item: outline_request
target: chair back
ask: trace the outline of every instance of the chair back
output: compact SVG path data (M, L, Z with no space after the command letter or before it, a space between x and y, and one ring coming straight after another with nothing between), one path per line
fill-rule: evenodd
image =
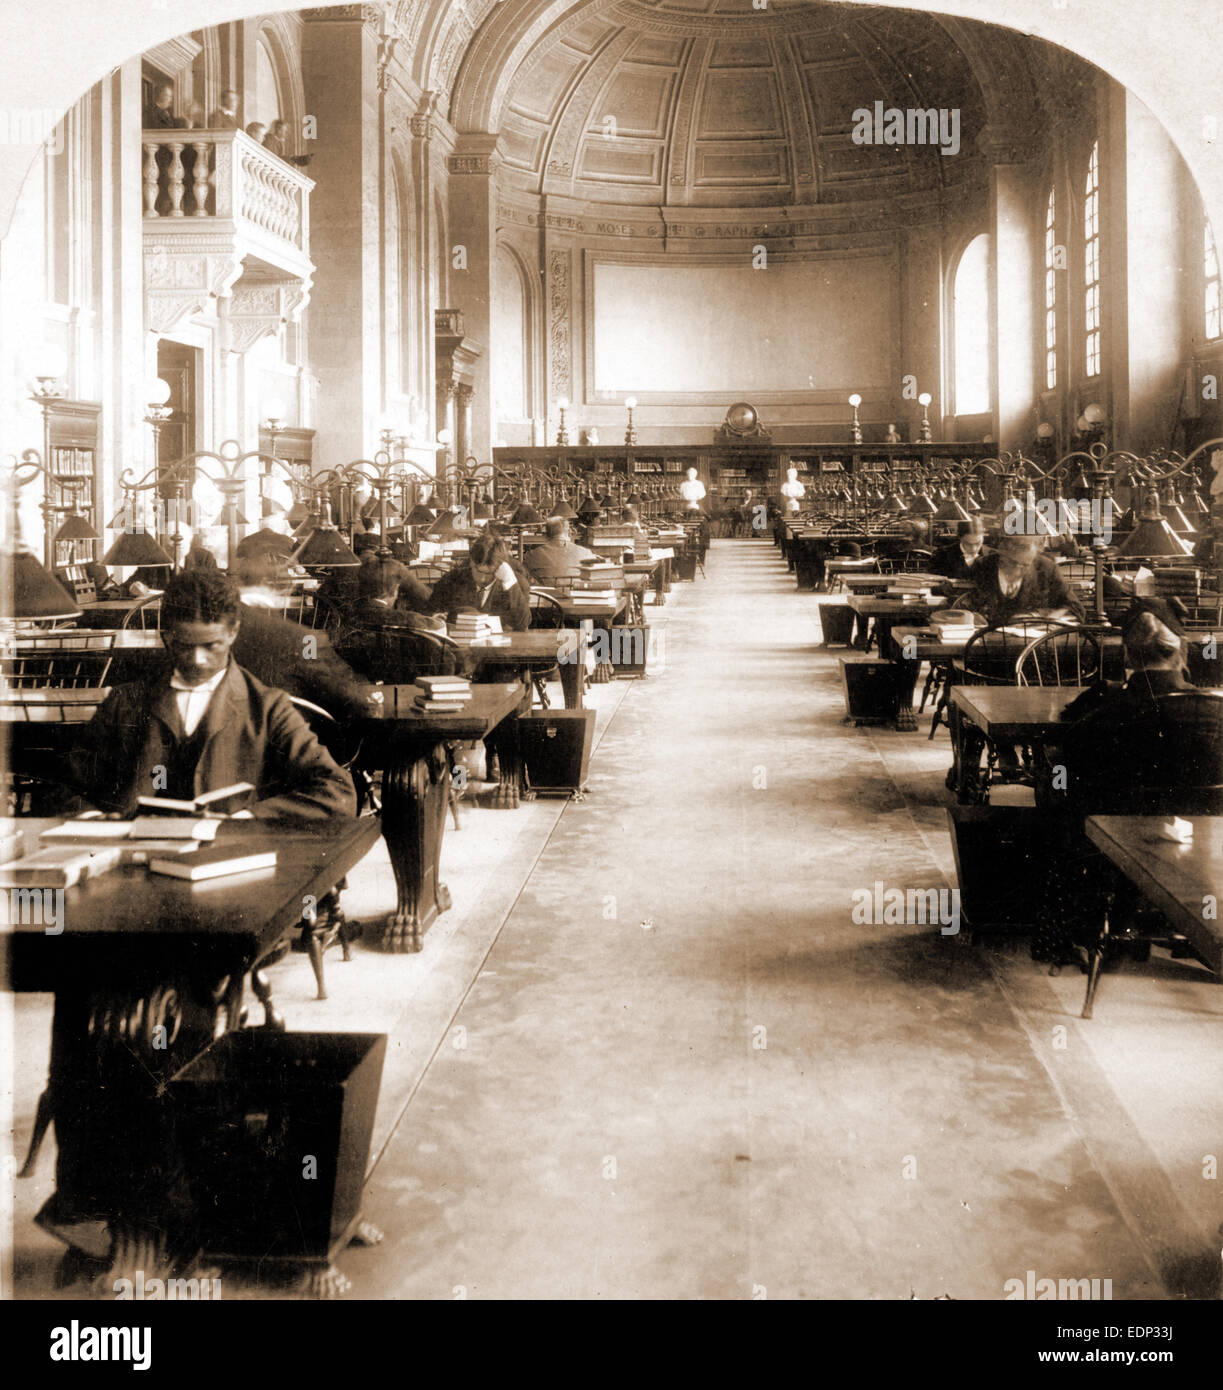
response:
M125 629L154 630L161 631L161 594L148 596L136 606L129 610L121 626Z
M303 717L317 739L338 766L353 776L353 767L360 753L362 741L360 736L349 729L327 710L312 702L297 696L289 695L290 702ZM354 791L359 791L354 777Z
M1067 629L1047 633L1030 642L1017 659L1015 669L1016 683L1021 686L1070 686L1088 685L1100 677L1102 660L1100 643L1091 633L1080 629Z
M965 646L962 659L965 684L1012 685L1018 683L1017 668L1019 660L1029 645L1051 632L1072 630L1066 625L1040 619L1018 616L1005 623L985 627L970 638Z
M392 684L409 684L421 675L453 675L462 665L462 653L457 643L444 634L422 629L387 626L383 627L355 627L344 633L336 645L337 653L367 679Z
M1117 723L1115 733L1107 736L1096 759L1100 770L1075 768L1070 789L1073 805L1084 814L1143 815L1223 815L1223 691L1194 690L1169 693L1151 700L1147 709Z
M22 650L0 657L0 679L8 689L55 688L104 688L113 658L109 651L92 649L79 651Z
M532 587L529 591L528 599L530 611L530 627L536 629L558 629L565 626L565 617L564 606L557 597L543 589ZM565 581L558 580L556 586L559 592L570 592L572 579ZM567 583L570 588L562 590L561 583Z

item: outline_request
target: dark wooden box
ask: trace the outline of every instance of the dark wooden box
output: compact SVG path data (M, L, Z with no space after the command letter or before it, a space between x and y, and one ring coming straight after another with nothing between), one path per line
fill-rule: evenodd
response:
M210 1257L326 1263L350 1237L358 1222L386 1045L386 1034L284 1033L250 1029L229 1032L180 1071L171 1082L179 1144L198 1214L202 1249Z
M582 792L588 780L595 722L595 710L547 710L522 717L518 722L521 752L530 788L539 792Z
M857 722L871 722L894 721L897 716L898 702L897 669L892 661L876 657L842 657L840 661L846 704L847 718Z
M1028 930L1036 924L1041 886L1045 878L1045 832L1040 811L1034 806L967 806L948 806L963 925L970 930Z

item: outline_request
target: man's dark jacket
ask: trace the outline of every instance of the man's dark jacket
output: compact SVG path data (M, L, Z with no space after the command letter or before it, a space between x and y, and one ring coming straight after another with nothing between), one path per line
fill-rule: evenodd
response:
M1082 605L1070 590L1053 562L1038 554L1022 580L1016 594L1012 596L1003 595L998 580L999 557L996 553L983 556L974 564L970 577L974 587L957 598L957 606L982 614L991 625L1006 623L1017 614L1045 610L1068 609L1082 617Z
M167 787L157 770L176 766L177 752L186 738L168 671L155 679L116 686L90 722L80 748L70 757L66 783L98 809L132 815L139 795L195 796L245 780L257 790L227 804L226 811L249 809L257 819L318 819L356 814L355 796L349 775L337 766L283 691L269 688L231 659L195 734L202 746L194 772L194 787Z
M966 560L962 551L959 538L936 547L930 565L931 573L959 580L971 578L976 564L982 558L979 554L972 562Z
M309 629L268 609L242 605L238 635L231 652L232 659L266 685L318 704L338 719L353 718L367 713L366 697L353 670L336 655L329 635L320 629Z
M429 603L429 611L444 612L450 620L461 610L476 610L500 617L503 628L514 630L526 630L530 623L530 610L527 592L520 576L517 583L508 590L503 589L499 580L495 578L486 604L481 604L481 594L472 575L469 562L462 562L439 579L433 590Z

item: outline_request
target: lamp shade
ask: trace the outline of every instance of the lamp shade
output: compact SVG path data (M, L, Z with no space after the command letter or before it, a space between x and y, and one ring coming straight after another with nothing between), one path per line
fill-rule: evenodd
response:
M107 566L122 567L151 567L172 566L173 560L148 531L134 531L121 534L103 558L102 563Z
M458 534L454 524L453 514L448 511L441 514L433 523L425 533L427 539L442 541L448 541L456 539Z
M1190 553L1190 548L1179 539L1161 513L1158 493L1152 489L1146 496L1134 529L1119 548L1118 555L1128 557L1162 557L1171 556L1182 558Z
M492 506L487 500L481 500L475 503L473 514L474 520L487 521L492 519L494 515L494 511Z
M11 576L11 611L8 616L20 619L78 618L81 611L63 585L50 574L32 553L20 551L13 556Z
M293 541L288 537L278 532L264 528L251 534L239 541L235 548L235 557L244 558L267 554L287 559L295 549Z
M510 519L510 524L525 526L539 524L542 519L537 509L528 502L522 502L515 510Z
M442 505L437 495L435 490L431 490L429 495L424 504L424 506L430 509L435 513L440 511Z
M431 526L434 521L434 514L425 507L417 504L409 512L404 520L404 524L410 527Z
M575 519L578 514L573 508L568 501L562 498L556 504L552 511L552 515L569 520Z
M83 515L73 512L66 516L63 523L55 535L55 541L60 542L99 539L97 533Z
M926 492L918 492L909 503L909 511L915 515L933 516L937 510L932 500Z
M940 504L932 519L938 522L961 522L970 520L969 512L953 497L949 497Z
M310 508L305 501L295 501L287 513L287 520L292 526L297 527L311 516Z
M361 563L336 529L327 527L320 527L313 531L290 557L290 563L308 567L355 567Z

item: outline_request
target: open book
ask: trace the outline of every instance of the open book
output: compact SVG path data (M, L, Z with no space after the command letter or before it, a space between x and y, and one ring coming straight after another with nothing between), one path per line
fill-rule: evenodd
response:
M247 782L241 782L204 793L192 800L145 796L139 797L137 801L137 816L146 813L168 815L186 815L197 816L208 810L221 810L221 804L255 790L254 786Z

